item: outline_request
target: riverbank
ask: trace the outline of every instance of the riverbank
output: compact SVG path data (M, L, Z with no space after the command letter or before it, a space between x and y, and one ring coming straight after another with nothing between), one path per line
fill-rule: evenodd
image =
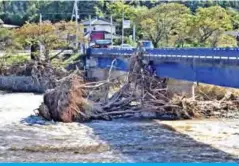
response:
M0 161L5 162L234 162L239 162L239 143L235 141L239 139L239 124L238 120L224 120L220 119L208 120L168 121L150 120L132 120L94 121L82 124L76 123L57 123L45 121L33 115L33 110L38 107L42 100L42 96L40 95L14 93L10 94L0 94Z

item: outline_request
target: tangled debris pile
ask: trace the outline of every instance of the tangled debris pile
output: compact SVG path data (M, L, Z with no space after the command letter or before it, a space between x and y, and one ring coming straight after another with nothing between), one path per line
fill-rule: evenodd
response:
M173 103L181 107L181 108L186 114L187 116L185 117L189 119L194 118L208 118L212 117L217 118L238 118L239 116L239 99L233 100L229 99L229 98L225 100L204 100L202 101L198 100L194 100L191 98L185 98L177 96L173 98L172 103Z
M234 89L230 88L226 88L210 85L201 84L195 88L196 94L196 101L191 98L175 97L173 101L175 104L179 105L186 111L191 113L193 118L194 117L206 117L227 118L239 118L239 90Z
M81 76L75 73L73 73L59 81L57 87L51 90L47 91L44 95L44 100L38 110L39 111L39 115L43 117L48 120L53 120L57 121L70 122L74 121L81 122L87 121L93 119L103 119L108 120L117 117L121 117L132 115L144 111L149 110L149 105L151 104L152 111L160 111L164 108L177 107L175 104L175 106L167 104L169 101L169 99L163 95L167 90L158 91L153 94L147 92L142 99L141 93L137 93L136 89L133 87L131 87L129 83L125 84L121 87L119 91L115 92L110 98L106 98L106 100L101 101L96 98L89 97L89 93L103 90L106 94L108 92L104 90L113 82L91 83L84 83ZM162 86L163 82L156 82ZM152 107L152 103L155 103L154 108ZM98 96L101 98L103 96ZM156 97L152 96L155 95Z
M84 84L81 77L74 73L67 77L62 79L57 87L44 95L44 101L39 109L39 115L40 115L49 120L53 120L66 122L77 121L81 122L92 119L110 119L112 118L133 115L136 113L148 111L159 112L172 109L179 106L170 104L170 100L167 96L166 83L165 79L158 78L151 75L151 73L146 70L143 62L142 53L136 53L130 60L131 67L129 72L128 79L119 90L109 97L109 88L114 84L110 77L112 69L113 63L109 71L109 77L106 81ZM93 100L92 96L99 90L104 94L99 97L104 99L103 101L96 98ZM86 91L87 97L85 96Z
M225 100L227 98L229 100L236 100L237 96L239 97L239 90L237 89L231 88L227 88L211 85L205 84L201 84L197 86L196 85L195 91L196 95L197 93L196 100L204 101L202 100Z
M88 83L84 83L80 74L74 73L60 80L55 89L51 90L44 95L44 101L39 109L39 115L49 120L68 122L76 121L81 122L87 121L93 119L109 119L121 117L127 117L146 112L153 113L159 118L166 117L172 119L188 119L196 117L208 117L215 116L217 117L232 110L234 111L238 111L239 105L239 100L235 97L233 101L231 97L226 97L221 100L209 101L201 100L195 100L181 96L174 96L173 98L169 98L167 87L167 80L155 76L146 69L143 60L143 55L140 53L136 53L130 60L130 68L127 79L115 93L109 97L110 88L115 85L114 80L110 78L112 69L112 65L109 71L109 78L105 81Z
M87 121L93 119L104 119L106 120L114 118L132 116L144 112L152 112L156 113L156 116L160 118L165 117L172 119L187 119L203 117L230 117L229 112L238 112L239 104L239 100L225 97L223 100L205 101L194 100L190 98L185 98L181 96L176 96L171 99L167 98L167 92L166 88L158 88L154 90L152 88L153 86L152 81L150 86L145 86L143 92L136 90L141 88L136 88L128 83L123 85L120 90L114 93L111 97L106 100L100 101L95 97L93 102L93 98L86 98L90 91L97 91L105 92L105 86L109 86L112 82L108 84L107 82L95 83L83 83L82 78L72 73L71 75L61 80L59 85L54 89L44 94L44 101L39 109L39 114L49 120L68 122L76 121L81 122ZM163 87L163 80L158 80L157 84ZM147 85L146 81L143 85ZM102 99L102 95L98 97Z

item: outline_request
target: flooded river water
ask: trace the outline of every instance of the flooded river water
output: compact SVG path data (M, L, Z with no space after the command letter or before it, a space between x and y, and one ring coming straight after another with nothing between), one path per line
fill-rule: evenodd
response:
M0 161L3 162L219 162L223 161L230 162L239 162L239 120L200 120L178 121L140 120L125 119L109 121L95 121L83 124L77 123L63 123L47 122L34 115L32 110L38 107L42 99L41 95L13 93L15 94L4 94L0 93Z

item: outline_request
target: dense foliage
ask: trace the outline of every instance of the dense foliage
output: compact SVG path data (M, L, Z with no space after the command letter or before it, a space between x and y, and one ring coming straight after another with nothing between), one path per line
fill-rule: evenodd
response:
M57 1L0 1L0 17L5 23L21 25L25 23L25 21L38 21L40 12L43 16L43 20L50 20L54 22L62 20L70 20L72 12L74 1L62 1ZM78 4L81 20L89 16L87 15L98 16L103 16L107 17L107 15L113 11L120 11L120 8L122 8L122 1L114 1L101 0L97 1L79 1ZM218 5L224 8L232 8L239 11L239 1L217 1L209 0L205 1L201 0L195 1L189 1L177 2L183 4L190 9L193 13L200 7L208 7ZM145 1L133 0L125 1L125 5L124 5L126 12L132 15L132 11L134 7L140 7L144 6L148 8L151 8L163 3L163 1L155 0ZM120 12L113 15L123 14ZM120 16L118 15L116 18Z
M15 30L15 38L19 40L20 43L24 46L30 46L31 48L32 54L34 51L37 55L37 49L36 47L40 45L40 44L44 46L44 54L46 59L50 59L49 55L50 51L54 49L59 48L69 47L73 41L72 40L72 36L73 38L76 33L78 37L78 38L81 43L85 42L83 36L82 31L82 27L79 23L78 31L77 32L75 26L74 22L67 22L63 21L53 24L49 21L44 21L41 23L27 23L25 24L21 27ZM36 55L32 55L33 58Z
M80 20L87 19L90 14L93 17L100 17L109 18L111 14L114 20L117 24L117 31L120 35L122 24L121 18L123 12L125 18L130 20L136 25L137 31L137 36L143 35L144 38L152 40L154 45L160 47L190 47L188 46L218 47L222 46L227 47L237 46L237 42L235 37L227 35L225 31L236 31L239 27L239 2L237 1L188 1L172 3L154 0L148 1L130 0L132 1L111 1L102 0L98 1L78 1ZM0 1L0 17L4 23L20 25L24 25L21 29L16 32L11 32L8 30L0 29L0 40L7 37L10 42L12 36L17 34L19 40L25 44L32 45L36 40L36 35L30 33L39 33L39 28L38 24L41 13L43 22L43 30L45 27L47 32L38 36L36 41L41 41L48 49L59 47L60 43L59 35L51 32L62 28L59 22L70 21L71 19L74 1ZM132 29L125 29L126 42L132 43L132 39L128 37L132 34ZM69 26L68 32L75 33L73 26ZM67 35L65 30L61 30L61 35ZM84 40L81 33L81 41ZM29 32L25 30L29 28ZM47 23L47 20L52 21Z

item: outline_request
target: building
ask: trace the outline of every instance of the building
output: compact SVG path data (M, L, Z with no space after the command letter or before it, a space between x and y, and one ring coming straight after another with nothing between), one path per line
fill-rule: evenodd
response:
M93 31L105 31L109 33L111 33L111 29L112 30L112 34L115 34L116 32L116 27L113 23L111 26L111 22L107 20L100 18L96 18L94 19L90 20L92 21L86 20L81 23L84 25L84 31L85 33Z
M120 37L116 35L116 25L114 24L111 25L111 22L108 20L100 18L94 18L96 19L92 19L91 22L88 20L84 20L86 21L81 22L84 26L85 39L86 38L87 38L90 44L90 45L94 45L96 40L109 40L118 38Z
M91 40L89 41L102 40L111 40L111 33L108 32L103 30L94 30L90 32L86 32L85 34L85 38L89 38ZM113 34L112 36L113 38L114 39L119 37L117 36Z

